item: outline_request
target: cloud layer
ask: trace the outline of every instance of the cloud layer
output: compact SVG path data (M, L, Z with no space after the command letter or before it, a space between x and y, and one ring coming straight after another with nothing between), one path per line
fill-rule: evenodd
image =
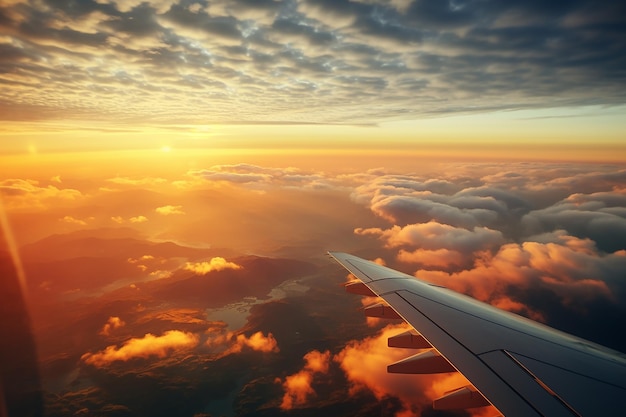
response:
M354 232L365 238L376 238L397 264L396 269L413 272L417 277L438 283L495 305L588 337L594 334L593 328L575 327L572 321L562 321L562 314L549 305L548 298L578 320L587 321L611 311L613 315L626 310L626 283L623 279L623 272L626 268L626 242L623 231L626 226L625 197L623 184L624 170L599 166L584 168L571 165L520 165L494 174L491 166L472 166L475 175L466 176L466 167L460 166L443 176L426 178L415 175L381 175L356 188L352 195L353 200L368 207L377 216L387 222L388 227L359 227ZM624 341L617 337L610 341L620 347ZM482 167L492 172L479 174Z
M549 3L517 1L459 1L455 2L359 0L204 1L110 2L64 2L22 0L9 2L0 7L2 95L0 109L5 121L71 117L93 119L185 122L370 123L403 116L495 109L623 103L624 29L625 7L619 2L605 0Z

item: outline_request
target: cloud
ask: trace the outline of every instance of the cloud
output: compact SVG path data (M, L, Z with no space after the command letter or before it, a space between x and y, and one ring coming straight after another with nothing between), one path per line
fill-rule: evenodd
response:
M226 331L225 326L212 326L207 332L209 336L206 342L206 346L220 350L220 357L236 353L242 352L244 348L248 348L254 351L269 353L276 353L280 351L278 343L271 332L265 335L260 331L256 332L249 337L244 335Z
M205 262L193 263L187 262L183 269L189 271L193 272L198 275L205 275L211 272L217 271L221 271L226 269L230 269L237 270L243 267L233 262L226 261L223 257L213 257L209 262L203 261Z
M467 264L468 259L467 255L458 251L443 248L434 250L417 249L411 252L403 249L400 250L397 256L398 260L405 263L409 263L418 264L425 268L432 269L438 269L442 270L457 269L463 267Z
M321 352L317 350L313 350L304 355L305 364L302 370L295 374L286 377L282 384L285 391L280 407L282 410L289 410L306 404L309 397L316 395L316 393L312 386L316 374L325 374L328 372L330 363L330 351Z
M434 221L425 223L412 224L402 227L395 225L391 229L371 228L358 228L354 230L357 235L374 236L383 241L388 248L401 248L396 258L401 262L418 264L424 267L437 268L444 270L456 270L471 267L476 257L481 255L482 251L495 251L506 241L501 232L484 227L475 227L469 230L438 223Z
M167 182L167 180L163 178L157 177L129 178L131 177L116 177L107 179L108 182L110 182L121 185L140 186L159 186Z
M116 316L111 316L107 321L99 333L101 335L105 336L109 336L111 333L111 331L119 328L125 326L126 323L118 317Z
M622 3L607 1L559 2L557 6L542 6L535 2L463 2L453 5L423 1L268 1L163 2L140 3L132 1L88 2L75 7L23 2L3 5L3 29L12 36L2 40L0 70L12 76L5 81L6 93L0 107L4 119L62 118L70 114L85 120L149 120L161 123L207 123L206 115L211 114L211 123L302 123L304 111L308 123L379 123L405 114L411 117L491 109L543 108L547 106L611 105L624 103L620 87L624 57L614 52L625 48L621 17L626 11ZM81 103L71 99L75 93L81 94ZM90 65L102 58L100 67ZM547 104L545 97L555 98Z
M493 256L485 252L472 269L449 273L437 271L417 270L416 276L448 287L457 291L469 294L482 301L497 302L508 293L510 285L519 288L545 288L556 294L563 304L575 309L583 308L586 303L598 298L612 303L614 299L614 292L621 292L622 288L617 277L619 268L626 267L626 257L623 252L604 255L598 254L592 241L579 239L568 235L561 230L549 235L540 236L540 240L552 239L553 242L542 243L535 241L527 241L520 244L513 243L505 244Z
M392 348L387 347L387 339L411 328L406 324L400 325L388 325L375 335L359 341L354 340L348 343L346 347L334 356L333 360L341 366L351 386L349 392L354 393L360 390L369 390L379 401L388 396L397 397L401 402L403 408L395 416L414 415L420 415L423 410L423 404L428 404L433 400L442 396L447 391L470 384L460 373L429 375L408 375L387 373L387 365L405 358L415 353L415 350Z
M61 219L60 220L66 223L75 224L83 226L87 225L87 222L83 220L75 218L76 217L71 216L67 215L69 216L65 216Z
M539 322L546 322L546 318L542 313L535 311L527 305L521 302L513 300L507 296L501 296L501 297L491 300L490 304L498 308L519 314L532 319Z
M598 338L591 321L619 320L626 304L626 288L620 274L626 266L626 247L624 173L615 166L581 166L570 164L484 164L469 164L443 167L448 173L439 177L424 178L417 175L397 175L386 173L366 180L352 192L352 200L365 206L390 226L356 227L355 235L376 237L381 243L380 253L386 253L402 264L394 268L414 272L417 277L443 285L505 309L524 315L586 338ZM602 342L623 350L623 339L605 337ZM572 326L572 317L586 325Z
M306 171L293 167L279 168L265 167L249 164L242 163L231 165L219 165L213 166L208 169L189 171L189 175L202 178L207 181L222 182L252 186L267 185L279 186L289 188L300 188L323 189L335 187L335 182L330 178L320 173Z
M280 408L284 410L289 410L299 405L305 404L307 400L307 397L315 394L315 392L311 386L312 380L312 375L307 372L301 372L296 374L288 376L283 384L283 386L286 392L280 405Z
M127 341L119 348L114 345L109 346L105 349L99 352L93 353L87 353L81 356L81 360L88 364L98 367L105 367L116 361L126 361L138 358L142 358L146 359L153 356L162 358L174 352L190 350L197 346L199 340L197 336L191 333L175 330L171 330L158 337L148 332L143 338L133 338Z
M132 223L143 223L148 221L148 218L142 215L138 215L140 216L136 216L129 218L129 221Z
M538 232L560 228L564 229L578 237L588 237L593 239L601 249L611 252L626 249L626 190L603 192L589 194L575 193L549 207L532 211L523 217L522 224L530 231Z
M481 250L499 246L504 240L501 232L484 227L475 227L469 230L455 227L433 221L413 224L402 227L396 225L389 229L384 230L379 228L364 229L360 228L355 229L355 233L361 235L374 235L385 241L386 245L393 248L398 247L418 247L430 250L435 250L443 248L463 252Z
M149 220L146 216L140 215L138 216L134 216L127 219L131 223L136 223L134 224L147 222ZM119 224L123 224L126 220L121 216L112 216L111 219L114 222ZM160 213L163 214L165 213Z
M356 232L379 236L392 245L413 243L426 246L419 248L429 250L446 249L468 251L467 246L461 249L452 246L447 240L468 239L468 246L474 245L469 240L479 238L468 236L474 234L490 235L492 244L498 245L496 233L503 239L520 241L531 236L562 229L579 238L592 238L602 250L614 251L626 248L621 231L626 227L625 196L623 188L624 172L599 166L585 170L571 165L557 165L525 166L520 164L504 167L456 166L447 177L425 179L418 176L385 174L369 179L352 192L353 200L370 208L372 212L394 225L392 229L372 228L359 228ZM419 238L424 234L431 233L437 226L440 230L435 231L436 239ZM570 193L572 189L580 190L575 194Z
M53 204L61 204L78 200L84 196L79 190L68 188L60 188L51 184L47 185L42 185L40 181L27 179L6 179L0 181L0 193L3 197L4 203L8 208L46 208Z
M495 228L507 223L515 213L527 211L528 203L521 198L509 192L482 184L475 180L465 184L444 179L422 179L418 177L391 175L383 175L356 188L352 194L353 200L366 205L377 215L398 225L406 225L416 223L426 223L432 221L447 225L469 229L480 226Z
M164 206L158 207L154 210L159 214L164 215L178 215L185 214L185 213L182 209L182 205L168 205Z
M255 351L270 353L268 352L279 352L278 344L271 332L266 336L261 332L259 331L248 337L242 334L236 335L235 344L229 348L228 353L239 352L243 347L247 347Z

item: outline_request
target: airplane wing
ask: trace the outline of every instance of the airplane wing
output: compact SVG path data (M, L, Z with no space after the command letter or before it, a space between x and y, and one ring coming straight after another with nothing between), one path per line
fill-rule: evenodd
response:
M402 318L417 331L390 338L388 345L400 347L431 348L387 367L389 372L410 373L431 373L460 371L474 386L462 387L433 402L435 409L468 408L493 404L505 417L560 416L598 416L621 415L626 408L626 355L562 332L512 313L504 311L464 295L346 253L328 252L332 257L360 280L345 285L348 292L369 296L380 296L386 303L365 308L366 316Z

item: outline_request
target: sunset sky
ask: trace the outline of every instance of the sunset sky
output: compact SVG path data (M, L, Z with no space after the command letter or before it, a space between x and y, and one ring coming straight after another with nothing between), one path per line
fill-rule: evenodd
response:
M366 320L360 311L364 301L344 293L345 273L323 256L326 250L348 251L624 352L626 345L626 191L626 4L617 1L381 0L259 0L200 1L76 0L0 0L0 206L2 287L0 333L26 331L9 313L25 318L11 293L22 290L31 316L46 415L241 416L308 415L317 410L329 416L496 416L497 410L434 412L431 400L466 383L459 374L425 377L386 375L386 365L410 354L386 348L386 339L407 326ZM1 366L27 354L17 340L0 352Z
M0 5L0 109L2 150L13 153L99 149L204 148L404 148L489 146L481 152L503 156L497 145L524 147L523 156L533 152L527 147L546 146L550 158L612 159L624 158L625 105L624 6L617 1L515 1L307 0L153 1L5 1Z

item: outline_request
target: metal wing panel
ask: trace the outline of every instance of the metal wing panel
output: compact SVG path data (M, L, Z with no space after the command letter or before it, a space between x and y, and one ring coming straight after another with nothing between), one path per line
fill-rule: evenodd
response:
M415 279L415 277L374 263L349 254L337 252L329 252L330 255L347 270L366 284L371 281L389 278L402 277Z
M436 322L416 308L411 302L411 295L402 291L398 293L392 292L379 295L387 302L409 323L460 372L492 403L506 416L511 417L541 416L542 414L535 410L532 404L522 397L496 373L491 370L481 359L449 334Z
M603 406L597 409L613 410L620 406L626 392L626 362L620 354L600 346L550 328L513 314L495 308L466 296L347 254L331 253L334 258L362 281L375 293L380 296L409 323L457 369L467 377L482 394L507 416L521 416L544 415L549 416L594 415L594 403L602 401ZM573 380L580 380L580 390L572 388ZM585 396L584 392L593 393L593 397Z

